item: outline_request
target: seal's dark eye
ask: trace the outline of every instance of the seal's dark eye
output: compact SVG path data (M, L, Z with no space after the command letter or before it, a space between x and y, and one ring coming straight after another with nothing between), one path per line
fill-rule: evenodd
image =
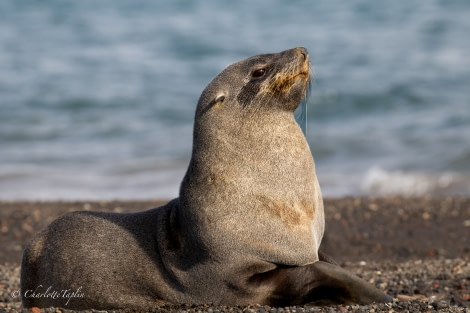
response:
M266 70L263 68L255 70L252 74L252 77L257 78L261 77L265 74Z

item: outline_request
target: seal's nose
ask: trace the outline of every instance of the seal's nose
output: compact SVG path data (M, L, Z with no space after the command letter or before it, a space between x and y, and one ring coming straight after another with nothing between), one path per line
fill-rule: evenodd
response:
M305 61L308 57L308 52L306 48L302 47L298 47L296 48L295 49L298 54L299 54L303 56L303 57Z

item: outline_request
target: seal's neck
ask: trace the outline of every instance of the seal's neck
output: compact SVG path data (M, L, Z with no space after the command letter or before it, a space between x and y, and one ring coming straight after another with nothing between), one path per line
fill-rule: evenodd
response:
M186 239L194 246L218 246L210 251L220 251L219 257L223 257L233 249L230 242L243 239L248 245L243 247L244 251L273 262L297 265L315 261L316 253L323 231L323 209L319 187L316 179L313 160L306 140L292 113L287 112L267 113L251 112L251 116L241 115L231 119L206 121L202 123L195 123L193 151L191 160L180 190L180 217L184 227L191 230ZM250 230L240 229L241 225L249 225ZM314 227L314 216L318 221L318 225ZM245 241L244 237L249 237L252 241Z
M241 185L237 186L236 182L245 183L269 184L272 188L275 184L272 179L277 179L283 190L295 173L299 173L301 177L314 175L313 159L305 137L291 112L243 112L233 119L214 119L210 122L201 123L195 122L193 150L191 161L184 182L197 181L197 189L217 183L232 183L234 188L245 188ZM258 186L250 186L255 189Z
M215 119L201 123L201 119L195 123L193 150L191 160L180 190L180 200L189 206L206 207L213 207L214 203L224 206L223 201L229 201L233 202L235 198L246 199L254 195L259 194L295 201L304 198L312 198L316 193L316 179L313 159L305 137L291 112L249 112L241 111L240 115L235 118Z

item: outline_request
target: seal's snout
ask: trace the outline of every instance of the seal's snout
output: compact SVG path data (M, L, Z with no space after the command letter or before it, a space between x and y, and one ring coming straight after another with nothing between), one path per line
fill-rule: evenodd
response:
M307 49L302 47L301 47L294 48L299 56L300 56L302 64L301 66L300 73L302 75L309 77L310 73L310 64L309 55Z
M298 54L302 56L304 61L308 61L308 52L306 48L302 47L296 47L298 48L294 48L294 49Z

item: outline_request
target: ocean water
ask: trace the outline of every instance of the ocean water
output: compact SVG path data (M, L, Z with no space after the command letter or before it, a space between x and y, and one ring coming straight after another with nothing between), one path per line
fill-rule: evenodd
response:
M49 199L139 199L175 197L190 157L194 111L200 93L210 80L229 64L255 54L281 51L297 46L305 46L309 51L315 76L307 106L307 136L316 164L319 181L325 196L363 195L470 195L470 2L453 0L412 2L404 1L373 2L369 1L221 1L65 0L21 1L0 1L0 199L40 200Z

